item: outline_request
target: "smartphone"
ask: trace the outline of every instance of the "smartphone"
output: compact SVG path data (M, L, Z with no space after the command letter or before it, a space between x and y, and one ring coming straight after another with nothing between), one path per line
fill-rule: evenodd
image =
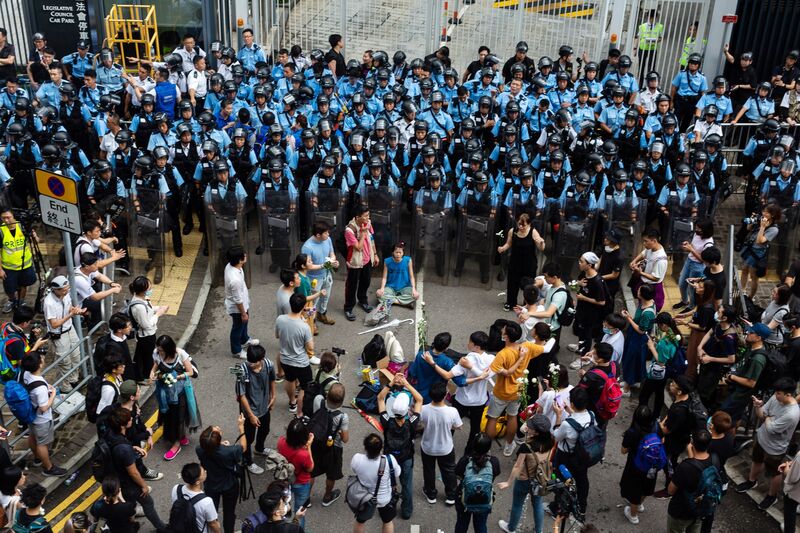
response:
M305 510L307 509L311 502L311 498L309 497L302 505L300 508L300 509Z
M8 430L4 432L0 432L0 438L8 439L9 438L13 435L13 431L12 430Z

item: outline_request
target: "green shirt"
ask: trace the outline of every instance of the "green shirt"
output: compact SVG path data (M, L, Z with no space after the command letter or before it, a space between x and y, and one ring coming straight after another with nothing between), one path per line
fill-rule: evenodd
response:
M300 273L299 275L300 281L300 285L295 288L294 292L308 298L312 293L311 283L308 276L304 274Z
M737 356L737 360L734 366L737 376L747 379L757 381L766 364L766 358L763 352L759 351L754 354L750 349L740 356ZM745 387L735 382L731 395L731 399L738 402L747 401L749 397L753 394L754 389Z

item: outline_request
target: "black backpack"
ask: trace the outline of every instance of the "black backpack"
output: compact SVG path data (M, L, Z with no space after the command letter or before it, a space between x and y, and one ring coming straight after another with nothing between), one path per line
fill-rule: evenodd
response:
M556 311L556 318L560 326L571 326L574 320L575 312L575 304L571 292L565 287L559 287L554 291L553 296L560 292L564 292L566 295L566 300L564 308L561 312ZM552 302L552 296L551 298L551 304Z
M504 348L505 344L502 338L502 331L505 326L507 321L504 319L497 319L489 328L488 336L489 338L486 349L489 353L496 353Z
M371 340L365 345L362 351L362 364L369 366L372 368L377 368L377 362L387 356L384 338L379 334L375 334Z
M687 426L690 430L690 433L700 429L704 429L707 427L708 413L697 392L694 391L688 394L689 398L684 404L684 405L687 410Z
M335 437L335 433L338 432L339 428L333 429L333 419L342 412L338 410L331 411L324 405L313 414L308 423L308 428L310 433L314 434L314 440L312 444L312 451L325 451L330 448L326 445L328 437Z
M113 448L123 443L121 442L111 446L105 438L98 438L94 445L92 453L89 462L91 471L93 476L98 483L102 483L106 477L112 475L116 476L113 458Z
M751 360L747 363L752 365L752 359L758 352L764 355L766 363L757 380L755 390L760 391L772 389L776 381L782 377L786 376L788 371L788 361L785 354L777 350L764 345L764 347L756 351L751 354Z
M314 412L314 407L315 399L320 395L325 401L326 395L325 390L328 385L333 382L338 381L335 376L330 376L321 382L319 380L322 370L318 369L314 379L307 384L302 405L302 414L310 419Z
M117 385L105 379L103 375L99 375L94 377L88 382L85 400L85 409L88 421L96 424L98 415L97 408L100 402L103 387L107 385L114 388L114 396L112 404L119 398L119 389Z
M177 491L177 497L170 510L167 531L171 533L200 533L206 528L198 529L196 519L196 513L195 504L207 496L203 493L198 494L190 498L185 493L184 485L179 485Z

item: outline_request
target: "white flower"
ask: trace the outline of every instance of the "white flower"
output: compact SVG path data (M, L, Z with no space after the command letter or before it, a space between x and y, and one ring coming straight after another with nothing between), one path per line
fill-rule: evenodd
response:
M516 382L521 385L524 384L525 381L524 378L521 377L516 379Z
M680 341L681 339L681 335L676 335L676 341Z
M528 368L527 370L526 368L523 372L523 376L528 376L529 372Z
M535 384L538 383L538 378L533 378L531 381L531 383Z

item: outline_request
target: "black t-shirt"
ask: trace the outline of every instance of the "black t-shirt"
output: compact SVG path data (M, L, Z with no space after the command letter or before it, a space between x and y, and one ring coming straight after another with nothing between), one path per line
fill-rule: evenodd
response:
M714 282L716 288L715 291L715 299L719 300L723 299L727 284L727 276L724 269L718 273L712 273L709 267L705 267L703 273L704 277Z
M713 301L712 301L696 309L692 320L694 324L702 328L705 333L714 326L715 322L714 318L716 311Z
M585 323L593 321L604 318L597 315L604 307L589 303L583 300L579 300L576 304L575 311L575 321ZM586 278L582 275L578 278L587 280L586 286L581 288L579 292L588 298L598 301L603 301L605 298L605 293L602 281L598 274L591 278Z
M688 400L673 402L668 411L667 416L666 427L669 432L665 437L664 445L668 454L679 452L684 450L689 442L692 429L693 417L690 412Z
M788 367L792 374L793 379L797 380L800 375L800 337L790 338L787 335L785 339L785 353L787 357Z
M717 458L721 467L725 466L727 460L735 454L735 439L733 433L730 433L719 439L712 439L708 449L708 453L715 455ZM727 478L723 467L721 474L724 480Z
M605 276L617 272L621 272L623 264L620 254L620 249L618 248L611 252L602 252L600 266L598 270L599 277ZM606 280L606 284L610 292L614 294L619 291L620 287L619 277L614 279Z
M281 522L277 523L271 522L265 522L255 528L255 533L304 533L304 529L298 525L286 522Z
M417 434L419 429L420 419L418 413L412 413L402 427L385 411L381 411L380 416L381 422L384 429L384 453L393 455L398 464L414 456L414 438ZM390 440L392 443L405 441L405 445L400 450L390 449Z
M712 460L710 457L706 460L686 459L678 465L671 480L678 487L678 491L674 494L670 500L668 508L668 513L671 517L682 520L690 520L696 518L692 513L688 505L688 499L698 487L704 469L712 465Z
M618 375L618 365L612 361L608 366L596 366L586 372L578 384L586 389L589 400L589 410L594 411L602 393L603 388L608 377Z
M91 507L91 514L97 519L105 519L110 531L114 533L133 533L138 530L138 524L131 520L136 515L136 502L121 502L109 504L102 499Z
M791 287L791 293L800 299L800 279L797 277L800 276L800 259L799 259L791 263L787 272L787 277L794 278L795 281Z
M139 486L134 482L127 471L127 467L135 464L138 458L137 454L128 440L125 436L110 432L106 438L110 447L115 470L119 479L123 494L127 491L139 490Z
M346 69L346 64L344 56L340 52L336 52L334 49L330 49L325 55L325 59L326 65L330 63L331 60L336 62L335 74L337 78L345 75Z
M8 65L0 65L0 80L5 80L14 77L16 68L14 64ZM7 42L0 50L0 59L5 59L11 56L15 56L16 54L14 45Z
M220 445L216 452L212 454L206 454L198 445L196 452L201 464L207 471L207 478L204 484L204 489L206 492L221 493L229 489L239 481L236 474L238 468L243 462L243 450L240 444L227 445Z
M467 70L468 75L469 73L468 79L472 79L475 73L479 72L484 66L480 61L474 60L468 65Z

